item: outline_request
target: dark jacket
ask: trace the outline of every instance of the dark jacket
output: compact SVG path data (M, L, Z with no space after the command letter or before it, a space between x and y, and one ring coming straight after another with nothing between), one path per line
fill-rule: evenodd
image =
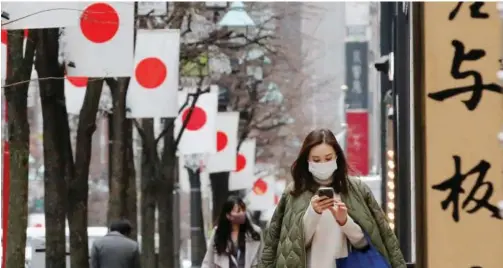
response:
M117 232L109 232L107 235L95 241L92 246L91 255L91 268L140 268L140 260L138 243L131 239Z

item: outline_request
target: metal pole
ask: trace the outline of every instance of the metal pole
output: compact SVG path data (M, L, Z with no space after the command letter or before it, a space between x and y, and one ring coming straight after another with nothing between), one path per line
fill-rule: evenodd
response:
M173 207L174 205L173 214L173 225L175 229L173 236L174 242L173 241L174 247L174 262L173 260L174 267L181 267L180 262L181 235L181 229L180 222L181 224L180 213L180 192L179 175L176 171L173 193ZM176 163L176 167L178 167L178 157Z
M202 208L202 197L201 190L200 171L199 167L194 169L186 167L189 177L190 187L190 214L191 236L191 260L193 268L201 267L204 256L206 252L206 242L204 230L204 222Z
M395 45L394 50L395 54L394 61L395 76L393 80L393 88L395 95L395 133L396 157L395 161L397 169L396 190L396 221L397 233L401 248L406 261L411 261L411 176L410 163L411 159L410 154L411 143L410 134L410 72L409 57L410 53L409 40L410 33L408 5L403 2L394 2L395 23L394 26L396 35L394 39Z

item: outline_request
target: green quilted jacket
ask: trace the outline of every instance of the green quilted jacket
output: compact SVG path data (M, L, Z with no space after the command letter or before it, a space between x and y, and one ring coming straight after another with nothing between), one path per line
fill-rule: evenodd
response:
M307 191L297 197L291 196L288 189L290 185L281 198L264 236L264 241L263 250L258 268L306 268L306 252L304 244L303 220L303 216L314 193ZM349 194L341 196L342 201L348 206L348 213L353 219L369 235L372 245L386 258L393 268L406 268L406 264L398 244L397 238L389 226L384 214L373 196L369 187L358 178L349 178ZM318 268L327 268L325 267L315 267Z

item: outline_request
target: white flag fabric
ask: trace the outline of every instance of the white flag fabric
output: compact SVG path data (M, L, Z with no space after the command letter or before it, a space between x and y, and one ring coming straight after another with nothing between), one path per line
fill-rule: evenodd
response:
M274 200L275 202L275 176L267 176L263 178L257 178L253 183L252 190L248 194L247 198L249 202L247 208L253 211L261 211L266 210L271 207L275 205Z
M178 148L180 155L195 154L212 154L216 153L216 123L218 99L218 94L213 92L200 94L198 98L189 120L188 116L191 105L193 101L193 95L189 95L187 105L180 113L175 121L175 126L174 133L176 138L182 128L183 122L188 120L187 126L182 135ZM179 103L180 107L186 102L188 93L184 91L178 92Z
M209 156L206 168L209 173L230 171L234 171L236 167L238 136L239 112L220 112L217 116L216 129L217 127L216 138L216 153Z
M236 159L236 170L230 173L229 182L229 190L251 189L256 178L254 173L255 165L255 161L256 139L247 139L241 144L239 152Z
M82 4L77 1L71 2L45 2L23 1L11 1L9 2L2 2L2 12L6 12L9 16L9 20L2 18L2 29L14 30L17 29L30 29L53 28L57 28L73 26L77 26L79 23L79 17L83 11Z
M65 98L66 105L68 114L79 115L82 107L85 96L88 81L88 77L71 77L65 76L64 84Z
M65 28L62 38L63 40L62 45L65 52L65 62L68 76L85 77L127 77L131 76L133 70L134 32L134 2L116 2L85 2L81 4L83 11L79 21L79 25Z
M126 116L129 118L160 118L177 117L178 113L178 94L180 33L178 29L163 29L161 30L138 30L134 60L134 71L129 84L126 103L129 111Z

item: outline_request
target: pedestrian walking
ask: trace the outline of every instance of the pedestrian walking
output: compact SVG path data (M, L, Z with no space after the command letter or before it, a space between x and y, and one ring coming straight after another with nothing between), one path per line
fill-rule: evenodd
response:
M91 252L91 268L140 268L140 264L139 247L137 242L129 238L132 230L132 227L129 221L125 220L115 220L110 226L109 233L103 237L94 241Z
M209 241L207 251L203 261L202 268L247 268L256 267L258 261L261 245L261 231L259 227L253 224L247 215L245 204L242 199L236 196L230 196L222 207L218 222Z
M331 131L327 129L314 130L305 138L301 150L291 168L293 183L287 187L279 202L264 236L264 246L258 268L331 268L360 267L373 268L382 267L405 268L406 264L399 248L398 242L383 213L367 185L357 178L348 178L348 165L342 149ZM372 263L381 263L385 266L375 265L363 266L354 261L355 265L343 265L338 261L347 260L357 252L371 252L372 248L375 253L370 258L382 258Z

